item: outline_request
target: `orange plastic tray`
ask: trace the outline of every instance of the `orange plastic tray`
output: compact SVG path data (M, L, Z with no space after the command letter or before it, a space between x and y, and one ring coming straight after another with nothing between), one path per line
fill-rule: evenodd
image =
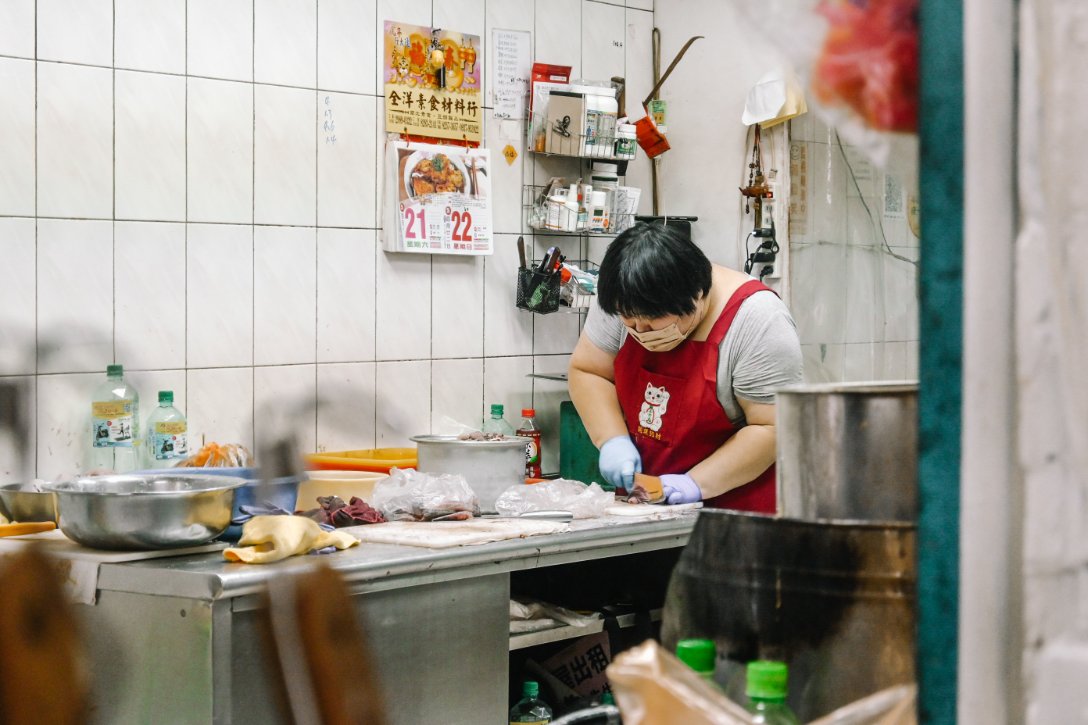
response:
M388 473L392 467L403 468L415 468L417 464L417 448L382 448L380 449L370 449L309 454L305 456L308 465L311 469L324 470L357 470Z

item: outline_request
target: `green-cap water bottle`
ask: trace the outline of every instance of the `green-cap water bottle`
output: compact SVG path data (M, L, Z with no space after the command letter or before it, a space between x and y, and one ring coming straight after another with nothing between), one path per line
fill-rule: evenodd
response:
M676 647L676 654L678 658L711 684L715 684L714 675L716 656L716 648L713 640L698 638L678 640Z
M788 674L788 667L784 662L765 660L757 660L747 664L747 686L746 693L749 699L748 709L753 715L753 722L769 725L800 725L797 717L786 703Z
M524 681L522 690L523 698L511 709L509 721L512 725L516 724L544 725L552 721L552 712L548 705L539 699L539 684L535 681Z

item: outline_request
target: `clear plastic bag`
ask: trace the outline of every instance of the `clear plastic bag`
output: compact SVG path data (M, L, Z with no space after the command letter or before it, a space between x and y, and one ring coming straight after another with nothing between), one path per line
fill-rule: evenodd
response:
M410 469L400 469L395 467L390 470L390 476L376 483L372 497L372 505L380 511L387 521L426 521L470 518L480 514L478 498L463 476L456 474L429 474Z
M591 518L603 516L607 508L616 502L613 492L605 491L596 483L588 484L566 479L555 479L531 485L514 485L502 492L496 501L495 508L500 515L515 516L530 512L557 510L570 511L575 518Z

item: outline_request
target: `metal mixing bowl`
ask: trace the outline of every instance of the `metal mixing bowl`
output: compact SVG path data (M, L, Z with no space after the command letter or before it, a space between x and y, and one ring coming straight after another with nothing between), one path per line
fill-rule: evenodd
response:
M57 522L57 509L55 495L38 487L38 485L31 483L13 483L0 486L0 513L10 521L24 522Z
M235 490L245 482L236 478L210 475L170 474L132 474L81 478L68 482L47 484L43 487L56 494L60 527L64 534L79 543L94 548L121 550L164 549L198 545L216 538L229 526Z

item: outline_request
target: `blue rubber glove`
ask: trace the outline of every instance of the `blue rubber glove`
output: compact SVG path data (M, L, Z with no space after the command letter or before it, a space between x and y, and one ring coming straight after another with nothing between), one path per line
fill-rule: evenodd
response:
M612 485L630 491L633 487L633 474L642 472L641 456L628 435L622 435L609 439L600 447L599 468L606 481Z
M673 505L680 504L695 503L702 500L702 492L694 480L687 474L668 474L660 476L667 504Z

